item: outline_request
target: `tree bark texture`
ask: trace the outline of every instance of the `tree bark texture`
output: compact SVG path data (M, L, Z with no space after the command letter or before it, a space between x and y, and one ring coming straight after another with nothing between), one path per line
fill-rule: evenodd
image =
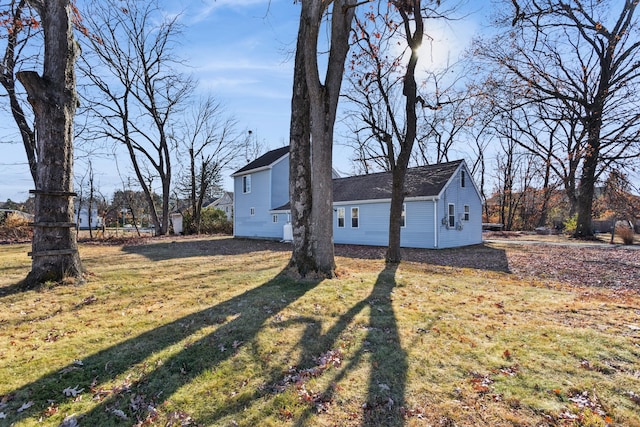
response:
M23 283L27 288L48 281L59 281L66 278L82 278L83 268L78 252L76 231L73 222L73 121L78 100L77 98L74 65L77 54L77 49L73 35L69 0L48 0L37 5L44 33L44 56L42 77L33 71L20 72L17 76L27 91L29 101L34 110L37 139L37 182L39 186L35 191L35 215L32 248L32 269Z
M312 255L311 238L311 213L312 209L311 186L311 151L310 128L310 110L305 68L304 53L304 45L307 35L307 21L301 16L298 34L294 70L290 128L289 189L293 243L292 254L289 266L304 278L308 273L317 271L317 266Z
M318 273L327 277L335 277L335 260L333 240L333 208L332 163L333 134L338 102L346 58L349 48L349 36L355 11L356 0L336 0L332 2L324 2L312 0L303 0L302 5L302 19L306 20L307 29L304 55L305 71L310 103L311 131L311 140L312 208L311 212L312 228L312 249ZM326 75L323 84L320 79L318 65L318 39L322 17L332 3L330 46Z

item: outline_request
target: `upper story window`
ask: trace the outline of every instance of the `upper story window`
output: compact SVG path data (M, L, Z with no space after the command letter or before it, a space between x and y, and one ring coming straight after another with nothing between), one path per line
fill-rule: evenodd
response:
M352 207L351 210L351 227L354 228L358 228L359 226L359 208L357 207Z
M337 208L337 227L342 228L346 227L345 226L345 208L341 207L342 208Z
M251 175L246 175L242 177L242 185L243 193L250 193L251 191Z
M462 169L461 172L461 186L463 189L466 185L466 174L464 169Z

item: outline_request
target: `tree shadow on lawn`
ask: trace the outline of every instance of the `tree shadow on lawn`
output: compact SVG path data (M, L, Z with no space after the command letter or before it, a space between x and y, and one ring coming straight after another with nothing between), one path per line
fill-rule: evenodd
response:
M379 274L370 294L341 316L334 326L324 334L321 333L321 325L317 323L309 324L301 341L302 348L301 365L309 364L309 359L315 355L332 350L337 346L339 337L351 325L358 314L367 309L369 310L369 320L366 337L349 362L338 370L331 383L321 394L324 400L330 401L335 393L334 385L344 378L359 365L368 353L371 364L367 392L367 401L361 406L363 413L363 426L372 427L383 426L392 427L404 425L405 394L408 371L408 360L406 351L401 347L399 329L392 305L392 292L396 285L395 275L398 265L389 263ZM313 413L313 409L307 409L295 425L304 426Z
M198 240L188 239L178 237L174 239L164 239L150 243L124 246L123 251L127 253L135 254L143 256L152 261L160 261L173 259L206 256L221 256L240 255L264 251L291 252L291 244L268 240L236 238L231 237L215 238Z
M4 297L7 297L16 294L20 293L25 292L25 288L23 287L21 282L20 282L13 284L2 287L0 287L0 299Z
M170 241L141 245L124 246L123 250L129 253L142 255L153 261L200 256L231 255L239 255L262 251L291 252L291 244L282 242L228 237L216 239L192 240L178 238ZM509 266L505 251L481 244L463 247L446 249L436 249L402 248L402 259L406 261L459 268L468 268L510 273ZM357 245L335 244L335 254L339 256L356 259L384 260L387 247Z
M467 268L510 273L509 263L505 251L482 244L453 248L439 249L401 248L401 256L403 261L459 268ZM335 245L336 255L356 259L371 259L380 260L385 258L387 247L352 245L340 245Z
M184 317L82 359L82 366L72 363L61 370L44 376L9 393L9 405L3 409L10 425L28 417L40 417L53 399L58 404L73 400L74 396L63 397L63 388L77 385L100 403L86 413L76 416L80 425L130 425L150 415L148 405L157 407L181 388L234 356L236 345L253 345L258 333L271 322L276 326L288 326L277 324L277 314L317 286L320 281L296 281L281 274L266 283L210 308ZM396 285L395 276L396 266L389 266L380 273L369 295L354 305L323 335L321 323L314 319L299 317L288 321L307 325L302 337L297 344L301 349L299 369L318 366L317 356L339 348L339 341L361 312L369 310L366 338L348 362L327 371L326 375L334 375L330 384L336 384L369 358L371 365L365 406L361 408L364 426L403 426L402 414L408 367L407 353L401 348L397 322L392 307L391 293ZM283 384L287 366L275 366L267 374L266 386L230 399L223 407L211 407L210 412L201 413L196 423L214 424L230 414L243 418L244 409L267 395L273 396L281 391L270 389L269 385ZM202 328L219 326L214 332L181 346L179 350L158 364L147 366L145 360L151 356L185 340ZM301 426L308 425L317 408L310 402L294 424ZM319 395L322 402L330 402L335 391L331 385ZM18 413L18 405L29 401L35 402L31 408ZM123 379L124 373L133 371L140 376L134 380ZM117 417L118 410L128 414L126 421ZM178 416L187 414L178 409Z
M314 424L313 415L320 413L335 404L336 385L354 371L361 367L367 357L370 364L366 401L357 403L357 410L362 411L362 427L399 427L404 425L405 394L408 371L408 360L406 351L401 347L399 330L392 305L392 292L396 285L395 276L398 265L388 265L379 274L370 294L346 311L326 333L322 333L322 324L312 317L301 316L275 323L273 327L286 328L305 324L305 329L297 345L302 350L298 362L290 367L276 367L269 375L264 388L245 395L233 402L227 402L224 408L205 413L196 421L205 425L215 425L224 416L236 413L240 419L246 408L254 402L268 394L273 395L284 392L289 388L297 389L299 398L308 404L300 415L290 415L291 424L300 427ZM365 310L369 310L369 323L363 326L368 331L361 345L349 354L348 361L343 364L342 344L350 345L341 341L344 333L354 326L356 317ZM308 392L305 386L306 381L321 375L332 375L324 382L329 384L324 390L314 393ZM288 418L285 411L284 418Z
M62 397L64 388L76 385L102 400L94 409L78 417L80 425L100 425L104 423L105 411L122 406L126 409L135 396L146 395L150 401L169 399L178 389L209 369L213 368L234 354L235 343L247 342L255 338L267 320L317 286L319 281L296 281L281 274L270 281L210 308L184 317L149 331L82 359L82 367L74 363L57 372L51 373L8 393L10 404L2 410L8 415L4 421L10 425L27 417L35 417L34 409L42 413L49 405L48 400L53 398L58 404L72 400L74 396ZM219 325L215 331L185 346L158 366L147 367L144 362L150 356L182 341L203 328ZM123 384L113 386L111 382L118 376L137 367L144 371L140 380L130 383L123 379ZM32 408L18 412L18 406L28 401L34 402ZM126 421L120 420L123 425L136 420L130 418ZM114 414L112 419L119 420ZM221 351L222 346L228 350Z

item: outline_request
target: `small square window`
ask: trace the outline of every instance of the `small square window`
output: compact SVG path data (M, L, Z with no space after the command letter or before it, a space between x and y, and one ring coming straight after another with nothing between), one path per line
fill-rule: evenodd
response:
M278 223L278 216L277 214L273 214L272 217L272 222L274 223Z
M250 215L253 216L255 215L255 209L256 208L252 207L250 209Z

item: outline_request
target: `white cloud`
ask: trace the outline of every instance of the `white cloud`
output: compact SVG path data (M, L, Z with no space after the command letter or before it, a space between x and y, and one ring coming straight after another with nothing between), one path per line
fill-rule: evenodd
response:
M273 0L204 0L199 8L193 11L193 15L191 17L191 22L199 22L204 20L217 11L223 9L233 9L237 10L249 7L254 7L258 5L262 5L265 11L268 9L269 5Z

